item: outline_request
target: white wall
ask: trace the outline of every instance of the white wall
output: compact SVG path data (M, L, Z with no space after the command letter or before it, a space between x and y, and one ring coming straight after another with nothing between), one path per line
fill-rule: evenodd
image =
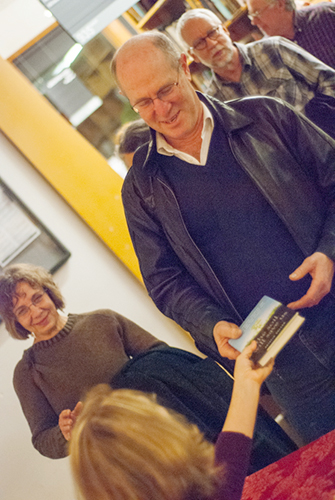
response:
M124 266L60 197L54 190L0 132L0 176L33 212L73 254L68 261L54 276L63 293L67 304L66 312L79 313L105 307L113 309L133 320L152 333L174 346L197 352L190 338L158 311L147 295L143 287ZM12 374L15 366L22 355L22 351L32 345L30 340L23 341L10 339L2 323L0 330L0 500L73 500L74 496L67 459L53 460L43 457L33 448L29 429L12 386Z
M14 54L54 23L56 19L45 8L39 0L0 0L0 55L5 59Z

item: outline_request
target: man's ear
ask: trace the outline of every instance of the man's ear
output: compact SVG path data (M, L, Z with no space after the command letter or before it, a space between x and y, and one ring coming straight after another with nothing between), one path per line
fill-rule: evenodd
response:
M200 60L196 55L193 50L189 48L187 52L188 52L188 54L192 57L194 61L198 63L199 61L200 63Z
M231 36L229 31L225 25L223 24L221 24L221 27L222 29L225 33L227 35L230 37Z
M180 64L186 76L189 80L191 80L191 76L190 71L187 60L187 57L185 53L182 53L180 57Z

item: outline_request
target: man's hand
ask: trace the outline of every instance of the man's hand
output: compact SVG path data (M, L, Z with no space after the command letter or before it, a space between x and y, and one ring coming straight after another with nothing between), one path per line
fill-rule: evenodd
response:
M72 411L68 409L62 411L59 416L59 426L65 439L69 441L71 437L73 427L81 411L83 406L81 402L78 402L73 411Z
M294 310L304 308L311 307L318 304L322 299L330 291L334 274L334 261L321 252L316 252L303 261L303 262L289 277L293 282L301 279L309 273L312 278L312 282L306 294L297 301L289 304L287 306Z
M213 335L219 352L222 357L225 357L231 360L235 360L240 353L228 343L229 339L236 339L240 337L242 333L241 329L235 324L224 321L219 321L215 326L213 330Z

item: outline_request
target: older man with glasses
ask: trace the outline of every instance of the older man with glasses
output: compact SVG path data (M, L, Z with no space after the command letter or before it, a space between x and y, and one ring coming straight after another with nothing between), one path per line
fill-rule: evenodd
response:
M258 27L264 35L273 36L278 35L293 41L329 66L335 68L335 4L331 2L324 2L297 9L294 0L246 0L249 12L249 17L252 23Z
M330 293L334 274L335 244L335 141L281 100L268 97L248 97L224 103L195 91L190 81L190 74L185 54L181 54L164 34L150 32L132 37L116 53L112 62L112 70L122 92L151 128L151 142L135 152L133 165L124 182L122 195L128 225L145 284L151 297L162 312L173 319L192 335L198 348L221 363L229 370L239 353L227 341L241 335L240 324L265 294L304 314L306 320L300 332L284 348L277 358L275 370L269 378L267 385L293 425L305 441L311 441L335 427L335 297Z
M335 137L335 70L326 65L292 42L282 37L270 37L249 44L233 43L227 30L216 15L209 9L191 9L182 15L177 24L177 31L182 42L187 48L189 53L196 62L200 62L212 69L212 76L209 86L205 92L223 101L250 95L262 95L281 98L314 121L329 134ZM266 4L265 9L269 8L274 2ZM328 105L325 111L325 101ZM265 10L261 9L257 15Z

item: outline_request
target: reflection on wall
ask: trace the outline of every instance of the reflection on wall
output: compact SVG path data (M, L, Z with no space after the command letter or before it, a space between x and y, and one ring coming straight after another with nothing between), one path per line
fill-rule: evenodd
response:
M34 85L83 136L106 158L110 158L114 151L114 134L121 124L137 117L131 108L127 100L119 95L117 87L110 74L110 63L116 49L102 33L98 35L83 47L72 39L62 28L58 26L12 62L25 74Z

